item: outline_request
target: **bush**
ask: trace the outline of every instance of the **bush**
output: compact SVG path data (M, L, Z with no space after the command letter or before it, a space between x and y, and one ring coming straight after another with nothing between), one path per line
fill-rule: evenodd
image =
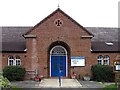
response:
M107 65L94 65L93 67L92 65L91 71L92 69L93 79L93 80L100 81L104 81L102 82L107 81L114 81L114 79L113 70L111 66Z
M7 88L10 84L9 80L6 78L4 78L1 74L0 77L0 87L3 88Z
M25 68L23 68L20 66L8 66L4 68L3 71L3 76L7 78L8 80L13 81L19 81L24 79L25 73Z

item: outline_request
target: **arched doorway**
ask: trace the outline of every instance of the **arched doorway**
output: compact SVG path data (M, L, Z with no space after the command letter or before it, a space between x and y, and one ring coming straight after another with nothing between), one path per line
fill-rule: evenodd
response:
M60 45L57 45L53 47L50 51L50 77L54 77L59 76L59 71L61 75L62 76L67 77L68 70L67 69L67 51L64 47Z

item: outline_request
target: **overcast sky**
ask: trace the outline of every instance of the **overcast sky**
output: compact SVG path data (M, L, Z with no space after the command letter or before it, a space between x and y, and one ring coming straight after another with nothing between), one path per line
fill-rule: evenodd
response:
M80 24L85 27L118 27L118 1L120 0L0 0L0 26L33 26L35 25L58 8L58 4L63 11L70 16Z

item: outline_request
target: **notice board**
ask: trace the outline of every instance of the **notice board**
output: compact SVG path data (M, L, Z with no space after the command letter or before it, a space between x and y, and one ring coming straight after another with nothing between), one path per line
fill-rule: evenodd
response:
M85 66L85 57L80 57L72 56L71 59L71 66Z

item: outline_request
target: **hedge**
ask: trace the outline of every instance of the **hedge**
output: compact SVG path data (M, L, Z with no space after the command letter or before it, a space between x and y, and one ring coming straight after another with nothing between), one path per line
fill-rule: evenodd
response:
M24 70L26 69L20 66L8 66L4 68L3 71L3 76L5 77L10 81L19 81L24 79L25 73L26 71Z
M93 67L91 68L93 76L93 80L100 81L104 81L102 82L106 81L104 82L110 81L114 81L114 79L113 70L111 66L107 65L93 65L95 66L91 66Z

